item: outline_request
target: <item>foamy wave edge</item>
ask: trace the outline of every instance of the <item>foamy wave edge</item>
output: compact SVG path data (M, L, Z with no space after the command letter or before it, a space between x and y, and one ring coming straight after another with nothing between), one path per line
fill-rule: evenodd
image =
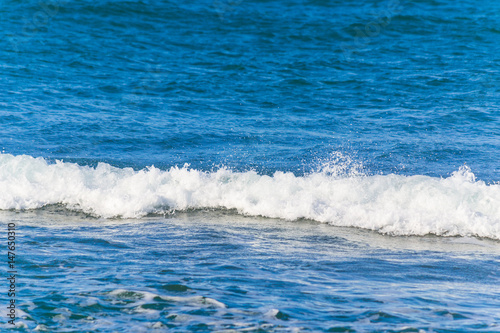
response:
M300 176L285 172L276 172L272 176L260 175L254 171L240 172L222 169L212 172L205 172L187 167L173 167L166 171L151 167L138 171L128 168L117 168L101 162L96 168L58 161L50 163L41 158L0 154L0 210L18 210L35 209L54 204L61 204L68 208L105 218L139 218L151 213L163 213L175 210L210 208L235 209L241 214L294 220L303 218L332 224L336 226L357 227L394 235L412 235L471 236L500 239L500 185L477 181L468 167L462 167L447 178L436 178L425 176L377 175L373 176L354 175L346 176L333 175L328 172L318 172Z

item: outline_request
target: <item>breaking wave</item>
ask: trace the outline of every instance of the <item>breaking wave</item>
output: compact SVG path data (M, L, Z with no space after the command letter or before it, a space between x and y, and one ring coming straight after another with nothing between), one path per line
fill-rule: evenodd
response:
M176 210L209 208L236 209L240 214L292 220L309 219L338 226L358 227L395 235L414 235L473 236L500 239L500 184L488 184L477 180L469 168L464 166L447 178L438 178L426 176L376 175L368 176L354 170L346 170L345 165L329 166L301 177L288 172L275 172L272 176L260 175L256 171L238 172L223 168L212 172L201 171L184 166L161 170L153 166L139 171L128 168L117 168L105 163L99 163L96 168L58 161L52 163L40 158L0 154L0 210L38 209L47 205L60 204L72 210L77 210L103 218L139 218L152 213L166 213Z

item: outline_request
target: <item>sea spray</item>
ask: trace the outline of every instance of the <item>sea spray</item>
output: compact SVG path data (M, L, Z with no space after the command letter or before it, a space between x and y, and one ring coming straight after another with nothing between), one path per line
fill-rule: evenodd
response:
M279 171L270 176L261 175L254 171L238 172L223 168L210 172L175 166L167 170L161 170L153 166L137 171L130 168L117 168L105 163L99 163L96 168L58 161L51 163L41 158L0 154L0 209L37 209L49 205L58 204L103 218L139 218L152 213L165 213L170 211L207 208L218 209L233 209L241 214L293 220L308 219L338 226L358 227L395 235L411 235L474 236L500 239L500 184L488 184L476 179L471 170L464 166L447 178L438 178L420 175L406 176L392 174L368 176L352 167L329 165L322 170L301 176Z

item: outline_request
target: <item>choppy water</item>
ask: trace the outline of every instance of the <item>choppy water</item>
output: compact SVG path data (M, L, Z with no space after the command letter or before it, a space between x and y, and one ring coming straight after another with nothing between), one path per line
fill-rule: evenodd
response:
M499 289L498 260L500 256L498 242L471 238L415 237L388 237L376 233L306 221L295 222L238 216L228 212L203 211L177 214L167 219L148 218L141 220L90 220L80 216L61 216L61 210L55 209L49 212L3 213L0 218L22 224L22 238L19 251L22 255L22 293L24 318L22 322L30 329L71 332L152 332L159 331L188 332L242 331L259 332L415 332L424 331L445 332L498 331Z
M500 229L500 65L500 2L435 0L431 1L201 1L185 3L166 1L6 1L0 5L0 219L7 235L7 223L16 223L18 242L18 330L60 332L222 331L455 332L485 331L500 332L498 269ZM9 300L1 290L2 310ZM7 276L6 262L0 269Z

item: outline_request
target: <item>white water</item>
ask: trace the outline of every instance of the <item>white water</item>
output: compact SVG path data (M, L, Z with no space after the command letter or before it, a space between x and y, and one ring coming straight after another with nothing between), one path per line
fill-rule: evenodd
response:
M0 210L14 209L19 210L40 208L46 205L57 204L105 218L117 217L138 218L147 214L189 209L208 208L235 209L242 214L294 220L304 218L339 226L359 227L396 235L420 235L431 234L451 236L474 236L500 239L500 185L476 181L471 170L464 166L447 178L436 178L425 176L410 176L388 175L366 176L359 174L339 175L331 170L318 172L299 177L290 173L276 172L272 177L260 175L253 171L239 172L223 169L209 173L183 167L173 167L166 171L151 167L137 172L130 168L121 169L102 163L94 168L59 161L52 164L40 158L0 154Z

